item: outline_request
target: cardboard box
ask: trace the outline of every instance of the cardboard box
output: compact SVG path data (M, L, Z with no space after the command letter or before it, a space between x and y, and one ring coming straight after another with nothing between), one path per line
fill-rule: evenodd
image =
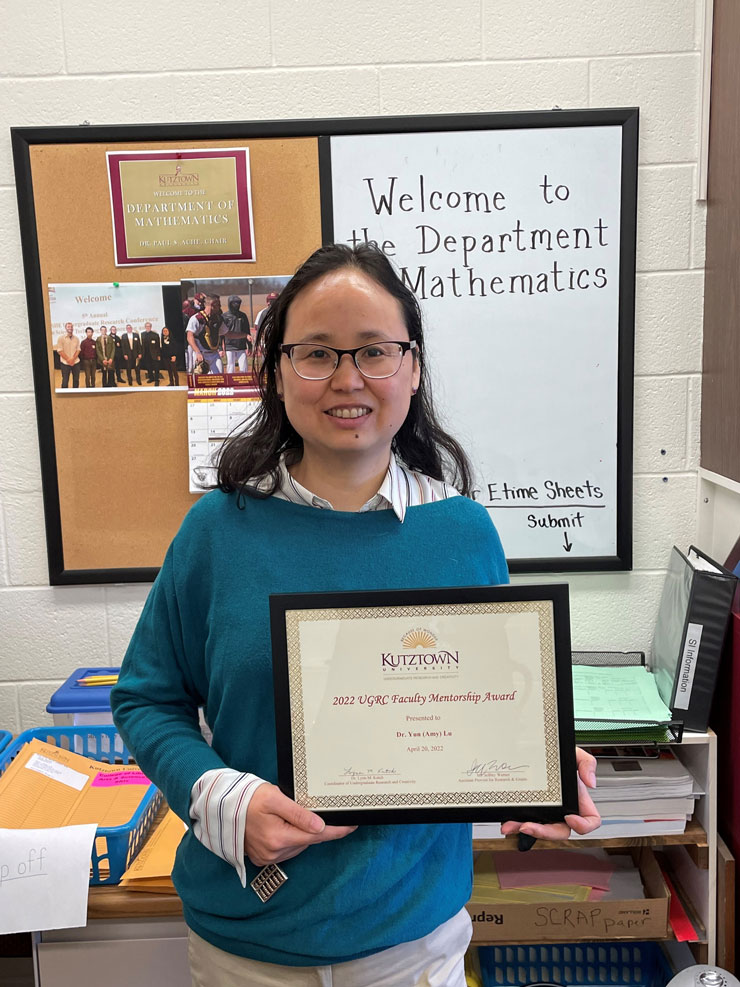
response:
M666 937L668 932L669 893L654 855L648 846L631 851L641 875L646 898L629 901L570 902L551 902L502 905L470 904L466 906L473 923L473 942L482 943L542 942L619 939L623 938L646 939ZM579 851L562 850L566 853Z

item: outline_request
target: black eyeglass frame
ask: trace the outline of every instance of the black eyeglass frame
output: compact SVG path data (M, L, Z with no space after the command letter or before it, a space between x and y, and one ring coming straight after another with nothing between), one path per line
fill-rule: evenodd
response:
M339 366L341 359L345 354L350 355L355 366L362 376L370 380L388 379L398 373L406 353L417 351L417 341L380 340L373 343L368 343L352 349L340 349L320 343L302 342L286 344L280 344L279 351L289 357L292 368L301 379L310 380L326 380L331 378ZM318 378L304 377L296 368L292 358L292 351L296 346L314 345L317 347L334 353L336 357L335 366L327 376ZM397 368L390 374L374 377L367 374L359 366L357 362L357 355L360 351L365 350L373 346L386 345L390 343L401 347L401 360Z

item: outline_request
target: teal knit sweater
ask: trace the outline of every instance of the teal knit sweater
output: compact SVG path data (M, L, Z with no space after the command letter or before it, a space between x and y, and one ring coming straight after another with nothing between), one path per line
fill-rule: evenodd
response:
M409 509L402 524L391 510L356 514L316 509L279 500L246 498L244 510L237 509L236 497L215 491L202 498L188 514L170 548L145 605L111 697L116 725L144 771L163 791L171 808L188 824L191 787L206 770L227 766L276 781L276 758L268 600L272 593L487 585L509 581L499 538L484 508L461 496ZM180 846L173 877L189 926L200 936L223 950L266 962L312 966L345 961L424 936L456 913L470 896L472 871L470 826L457 824L415 825L361 826L345 839L312 846L283 865L290 880L265 904L248 885L244 890L232 866L204 847L188 830ZM212 748L202 740L196 711L202 705L213 734ZM259 870L247 861L248 883Z

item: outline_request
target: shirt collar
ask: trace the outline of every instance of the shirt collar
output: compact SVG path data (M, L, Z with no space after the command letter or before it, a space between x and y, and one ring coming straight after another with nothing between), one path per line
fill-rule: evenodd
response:
M383 481L378 491L360 508L359 512L392 509L400 522L404 521L408 500L408 485L405 480L403 470L392 451L389 465ZM284 456L280 459L278 489L285 498L295 503L305 504L316 508L334 510L333 505L327 500L313 493L303 486L289 473Z

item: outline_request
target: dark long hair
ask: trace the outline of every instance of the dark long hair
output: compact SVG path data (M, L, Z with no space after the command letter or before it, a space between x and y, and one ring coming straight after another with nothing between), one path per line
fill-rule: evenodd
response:
M419 471L435 479L449 482L464 495L470 496L472 488L472 469L468 458L459 443L441 427L434 410L428 375L425 371L422 315L416 297L398 276L391 263L379 248L368 243L353 248L339 243L318 248L299 268L268 309L259 327L255 345L255 353L263 352L264 358L258 373L258 383L262 400L245 430L231 436L223 445L218 460L218 487L224 491L260 495L248 484L257 478L270 477L272 482L260 496L274 492L278 484L280 456L286 453L300 459L302 440L289 421L277 391L276 371L289 307L303 289L331 272L345 268L358 269L399 301L410 340L416 341L421 370L419 389L411 399L408 415L392 442L393 451L408 468Z

